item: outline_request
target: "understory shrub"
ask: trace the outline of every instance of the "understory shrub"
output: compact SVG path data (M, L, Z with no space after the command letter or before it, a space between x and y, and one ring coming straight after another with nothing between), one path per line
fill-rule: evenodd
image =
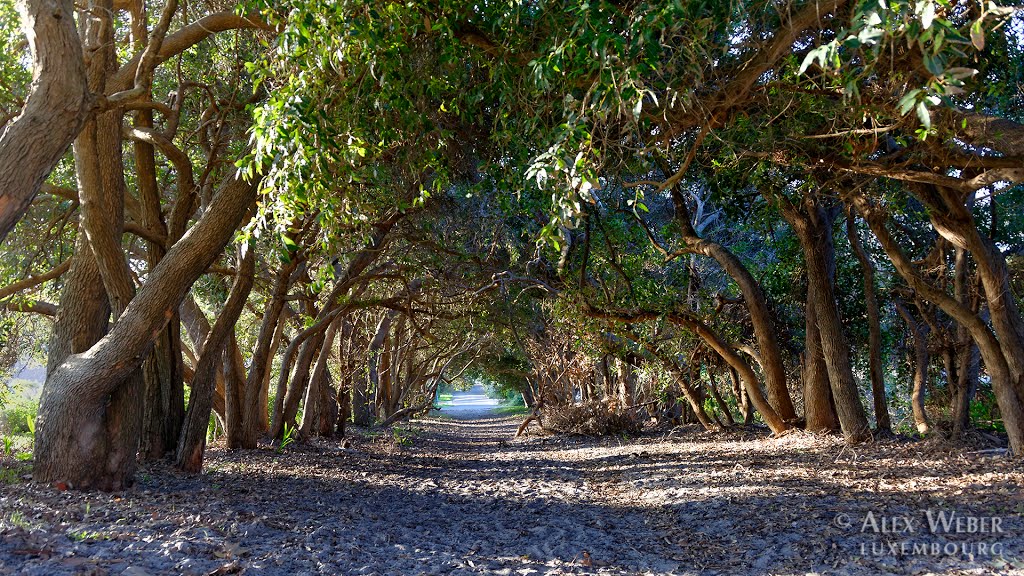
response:
M38 402L27 399L17 399L10 402L0 410L0 433L4 434L23 435L29 435L32 431L28 422L34 422L38 411Z
M619 407L615 404L597 400L563 405L550 405L543 409L544 427L556 432L597 436L627 433L638 433L643 425L633 409Z

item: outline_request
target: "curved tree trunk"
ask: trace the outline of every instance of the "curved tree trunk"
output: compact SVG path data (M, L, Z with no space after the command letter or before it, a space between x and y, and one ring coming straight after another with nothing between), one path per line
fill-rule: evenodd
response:
M786 381L785 367L771 313L760 285L736 255L720 244L701 238L693 228L685 198L678 187L674 187L672 193L675 210L675 220L680 227L682 239L692 251L714 258L726 273L735 281L740 290L749 313L760 353L769 403L783 420L790 421L797 419Z
M192 284L212 263L232 236L256 197L256 185L236 179L231 175L225 183L209 208L184 237L171 248L107 335L82 353L70 355L47 375L37 421L34 479L44 482L64 482L76 488L114 490L131 485L139 430L133 429L129 414L119 412L117 391L124 388L126 396L139 395L141 383L131 380L153 345L154 336L162 330ZM110 450L107 445L114 441L124 449Z
M913 264L889 233L886 224L887 215L882 209L872 204L863 195L852 198L855 205L888 255L896 270L920 296L935 304L967 330L978 346L979 353L987 368L1008 435L1010 451L1018 457L1024 455L1024 405L1015 390L1009 366L998 341L984 321L972 310L950 295L928 283L915 268Z
M241 261L227 300L202 348L193 378L189 404L175 454L175 466L186 472L197 473L201 471L209 421L216 384L216 375L219 370L221 357L229 336L244 309L244 305L253 285L255 268L255 259L251 251L247 251Z
M211 327L207 318L189 293L179 307L179 317L184 325L196 355L200 353L211 331ZM215 373L215 388L213 393L212 408L222 421L225 419L225 387L223 371L218 360L218 367ZM193 363L198 362L198 358L194 358Z
M60 309L50 341L46 383L43 388L37 420L34 476L37 480L65 482L70 488L118 490L127 487L134 472L137 437L133 438L133 426L137 418L139 396L130 383L113 386L107 393L97 398L83 396L76 390L64 390L53 385L51 379L68 359L89 350L107 333L110 310L94 256L89 248L84 232L79 232L71 268L66 277ZM46 455L54 451L70 452L70 457L81 462L70 466L60 457L52 468ZM72 432L71 438L63 437L60 447L53 447L54 439L49 429L55 427L62 436ZM52 472L55 467L57 474L42 476L43 471Z
M357 424L365 426L371 423L373 418L372 408L376 404L375 400L380 393L379 388L379 358L392 322L397 313L389 312L382 317L377 326L374 337L367 348L367 376L358 389L360 396L356 399L355 414Z
M736 397L739 408L740 414L743 420L743 425L748 426L753 422L753 411L751 408L749 397L745 392L738 374L735 369L730 366L728 372L734 396Z
M44 387L37 424L37 462L34 474L40 479L61 481L74 488L120 489L127 486L134 471L142 414L142 374L138 363L116 378L105 378L106 367L98 366L94 374L70 369L81 356L74 355L61 358L51 354L51 364ZM135 287L120 242L123 227L125 187L120 134L121 111L112 109L88 121L74 143L75 165L81 204L80 230L85 241L79 243L83 258L90 260L89 272L105 294L106 309L116 321L122 317L135 294ZM104 89L107 74L114 66L113 29L110 17L89 18L82 32L89 43L101 47L92 53L87 78L90 88L98 92ZM67 293L70 298L67 313L74 315L94 307ZM92 333L86 344L89 352L112 338L97 339L107 331L105 317L101 332ZM102 385L84 389L71 389L71 382L98 376ZM67 350L67 346L56 344L62 356ZM102 12L110 4L91 7ZM45 474L59 473L57 478L39 476ZM65 452L63 462L54 452ZM55 330L55 340L65 335ZM83 306L85 310L73 311L74 306Z
M72 0L20 0L17 5L30 51L33 79L25 105L20 114L0 133L0 244L24 215L47 177L79 133L93 106L93 99L88 86L80 38L75 23L75 8Z
M709 369L708 375L709 383L709 388L714 399L725 416L726 422L729 426L734 426L735 422L734 418L728 405L720 394L714 377L714 373Z
M269 377L273 360L273 347L284 322L282 315L285 308L287 295L292 282L292 274L303 259L296 257L278 271L268 307L263 316L245 383L241 409L243 423L239 447L246 449L255 449L262 429L255 424L266 418L260 416L261 412L265 415L268 409L265 390L269 391ZM294 243L298 233L291 233L291 239Z
M967 205L967 201L959 192L946 188L928 185L912 187L915 194L929 209L928 214L936 231L955 246L970 251L977 266L977 273L983 285L992 325L1009 368L1012 380L1011 384L1020 401L1024 403L1024 321L1010 285L1009 273L1004 256L996 245L993 239L981 234Z
M903 304L896 302L896 308L900 315L906 323L913 340L914 358L914 375L911 396L911 406L916 429L923 435L928 434L930 430L930 425L925 407L925 393L927 385L930 360L928 345L929 326L924 322L918 322Z
M294 421L307 384L312 363L315 359L322 343L325 331L329 326L345 309L332 304L337 298L328 298L328 304L317 314L315 323L296 335L283 354L276 390L270 434L272 438L279 439L283 438L285 424L295 427ZM293 357L295 360L295 369L293 375L292 370ZM291 375L291 385L288 384Z
M321 390L327 386L327 364L333 350L334 340L341 321L339 318L331 323L323 340L317 360L309 379L309 383L303 405L303 416L298 436L303 439L308 438L312 435L315 424L322 407L320 403L323 394Z
M603 311L592 308L588 305L584 312L591 317L611 319L630 323L645 320L665 319L694 333L725 360L738 374L755 409L761 413L762 417L773 433L780 434L789 429L789 425L781 419L764 397L755 373L747 362L709 326L699 319L686 312L668 313L649 311L628 312L624 311Z
M702 401L697 391L684 373L683 369L675 359L663 354L652 346L645 346L648 352L660 361L673 377L682 392L694 416L704 429L708 431L717 431L721 429L721 425L716 425L704 409ZM628 362L616 357L620 381L630 380L636 378L632 374L632 367Z

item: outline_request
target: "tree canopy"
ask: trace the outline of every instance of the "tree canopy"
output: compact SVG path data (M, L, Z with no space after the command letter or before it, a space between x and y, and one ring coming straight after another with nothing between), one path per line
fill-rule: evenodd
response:
M45 349L49 362L36 431L36 478L112 490L131 484L136 454L199 471L212 411L232 447L254 449L259 439L343 435L345 423L389 423L429 410L439 391L461 377L483 379L523 399L540 421L571 430L574 413L605 414L612 423L683 419L714 431L747 424L779 436L791 428L840 432L851 444L894 432L962 438L977 426L1003 434L1013 455L1024 453L1024 189L1023 16L1017 2L954 2L950 0L392 2L295 0L197 4L150 0L58 1L62 13L45 13L42 0L0 1L0 242L0 358L8 369L24 350Z

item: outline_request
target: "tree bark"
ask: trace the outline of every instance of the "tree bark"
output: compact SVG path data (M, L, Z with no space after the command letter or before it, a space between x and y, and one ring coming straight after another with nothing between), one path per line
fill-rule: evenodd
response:
M735 281L740 290L749 313L760 353L769 403L783 420L790 421L797 419L786 381L785 368L781 350L766 298L758 282L735 254L720 244L701 238L693 228L685 197L678 186L673 188L672 195L675 208L675 221L680 227L682 239L693 252L714 258L726 273Z
M616 363L618 378L618 396L620 404L626 408L632 407L634 402L635 390L635 376L631 365L621 359L616 358ZM680 376L677 375L677 381Z
M326 387L327 364L333 350L334 341L341 319L336 319L329 327L320 348L320 353L317 358L316 363L310 376L304 403L302 420L298 435L302 439L308 438L312 435L313 429L321 408L320 403L323 387Z
M242 443L246 424L244 410L244 401L246 377L244 362L234 331L229 334L227 345L222 354L225 377L225 425L228 449L239 449L243 447Z
M713 373L709 368L708 372L709 386L712 395L725 417L726 423L730 426L735 426L735 421L729 407L720 394Z
M863 196L856 196L851 200L870 227L899 274L920 296L937 305L947 314L969 331L976 344L991 378L992 385L1004 422L1009 440L1010 452L1017 457L1024 455L1024 405L1016 392L1009 366L998 341L984 321L972 310L948 294L927 282L915 268L913 264L890 234L886 226L886 212Z
M807 270L809 289L820 338L821 347L838 418L845 439L849 444L870 440L870 431L853 374L849 356L850 352L844 333L833 288L828 262L833 257L832 228L832 218L814 197L808 196L803 199L800 209L784 200L781 204L782 212L797 234L804 253Z
M24 215L47 177L78 134L92 110L94 101L89 89L80 38L75 23L75 8L72 0L20 0L17 5L30 51L33 78L25 105L19 116L7 125L0 137L0 244Z
M815 307L814 285L808 283L805 311L805 344L803 382L806 429L811 432L832 432L840 430L840 424L833 408L834 404L826 366L821 349L821 342Z
M260 412L266 413L268 408L262 392L264 386L270 387L268 381L273 359L272 348L277 332L282 329L282 314L286 304L286 300L292 281L292 274L301 262L301 258L297 256L278 271L268 307L263 316L244 387L242 411L242 435L239 442L243 449L255 449L262 429L256 425L260 420ZM298 233L294 232L290 234L292 242L296 240Z
M372 421L373 415L371 409L375 404L374 400L379 392L379 373L378 369L380 352L392 321L397 313L389 312L382 317L377 326L374 337L367 348L367 376L357 389L358 396L354 398L355 404L354 409L355 423L362 426L369 425Z
M1010 285L1010 278L1005 258L993 239L981 234L963 196L957 191L947 188L929 185L921 185L912 188L915 194L929 209L928 214L933 226L942 237L948 240L956 247L970 251L977 266L977 273L983 285L992 326L1010 371L1011 384L1020 402L1024 402L1024 321Z
M183 322L197 356L202 349L211 331L211 327L207 318L191 295L187 295L179 308L178 316ZM215 388L213 394L212 407L222 420L226 417L225 412L225 385L223 371L218 357L215 373Z
M864 294L869 334L869 374L872 387L872 393L876 424L876 431L887 433L891 432L891 421L888 409L883 372L880 313L875 284L875 266L859 239L853 212L849 211L847 217L847 234L851 247L860 263L864 278Z
M930 363L928 344L928 338L929 328L925 322L918 322L903 304L896 302L896 308L900 315L906 323L913 340L914 356L914 374L911 398L911 405L915 426L921 435L929 434L930 426L925 406L925 394L928 378L928 371Z
M701 320L686 312L667 313L652 311L600 311L588 305L584 311L588 316L616 320L629 323L663 318L690 331L699 337L737 372L755 409L759 412L773 433L780 434L789 429L789 425L781 419L764 397L754 371L746 361L710 327Z
M956 330L956 345L957 349L956 364L958 368L955 392L952 396L951 403L952 426L951 435L952 439L959 439L970 426L969 405L977 391L980 369L980 356L976 345L966 328L958 324ZM967 306L976 311L979 303L978 298L969 294L968 252L964 249L955 248L954 296L962 305Z
M223 185L208 210L183 238L172 247L107 335L82 353L69 356L47 375L37 421L34 479L44 482L61 481L80 489L116 490L131 485L139 431L132 436L130 422L120 420L120 415L111 403L111 394L121 388L137 370L153 345L154 336L162 330L190 287L222 251L256 198L256 184L237 180L232 174ZM105 446L113 432L125 432L124 451L110 451ZM139 382L126 385L130 393L139 394Z
M229 336L242 312L247 298L253 285L255 268L255 259L251 251L247 250L241 261L228 297L200 353L192 383L189 405L176 450L175 465L185 472L196 473L201 471L209 421L216 384L216 376L219 371L221 357Z

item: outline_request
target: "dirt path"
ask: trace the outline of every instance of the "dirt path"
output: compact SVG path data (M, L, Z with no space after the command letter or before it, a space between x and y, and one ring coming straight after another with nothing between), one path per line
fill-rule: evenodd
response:
M0 486L0 574L371 574L806 574L949 574L1024 573L1023 470L983 454L923 455L920 445L888 444L845 451L835 440L796 436L780 440L737 434L724 441L690 430L632 440L537 437L512 439L517 420L428 420L355 442L348 451L331 442L277 452L269 448L247 453L211 452L206 474L184 478L160 467L142 471L138 488L121 495L75 494L23 483ZM932 534L925 523L927 509L1000 519L1000 533ZM896 518L909 518L918 530L911 533L882 533L863 528L870 514L882 530ZM980 544L999 544L1000 555L978 553ZM940 545L937 555L912 545ZM584 550L589 552L593 566L584 566ZM951 543L966 551L946 554ZM906 554L889 550L909 543Z
M457 391L452 394L452 399L443 405L438 412L441 415L463 420L481 419L493 416L493 412L500 404L499 400L488 397L482 385L477 385L466 391Z

